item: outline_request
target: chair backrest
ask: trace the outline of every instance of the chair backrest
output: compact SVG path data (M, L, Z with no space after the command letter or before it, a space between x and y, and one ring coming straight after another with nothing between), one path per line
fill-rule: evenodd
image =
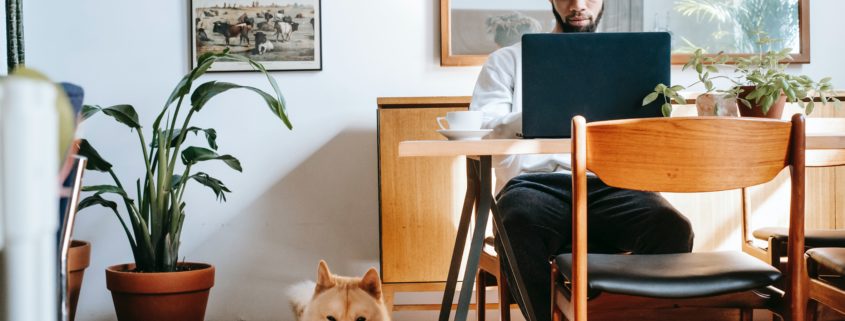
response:
M803 263L804 227L805 120L803 115L795 114L791 122L763 119L706 117L684 118L659 118L623 120L589 123L581 115L573 118L572 147L573 189L572 193L573 227L572 307L576 320L586 320L587 290L587 192L586 171L591 170L608 185L626 189L669 192L704 192L734 189L760 184L771 180L787 166L791 171L791 193L788 256L785 291L792 319L803 315L806 298L806 284L802 282L805 269Z
M785 121L762 119L707 117L685 118L654 118L621 120L590 123L585 126L586 167L600 177L606 184L620 188L650 191L675 192L704 192L728 190L765 183L771 180L793 161L789 151L796 146L792 142L793 123Z

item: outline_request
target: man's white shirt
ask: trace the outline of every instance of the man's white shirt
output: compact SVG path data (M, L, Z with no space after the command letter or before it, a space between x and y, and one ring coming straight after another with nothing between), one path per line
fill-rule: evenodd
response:
M484 115L483 127L494 131L486 138L491 139L521 139L522 129L522 52L521 42L511 46L500 49L490 54L482 69L474 89L470 109L483 111ZM550 155L520 155L498 156L493 157L493 165L496 171L496 192L500 191L509 180L523 173L540 172L566 172L571 171L571 163L570 154L560 154Z

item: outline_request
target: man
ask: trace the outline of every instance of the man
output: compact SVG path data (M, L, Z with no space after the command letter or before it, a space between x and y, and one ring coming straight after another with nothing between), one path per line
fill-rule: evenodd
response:
M514 251L516 264L519 268L535 313L539 321L550 321L550 257L570 251L571 239L571 162L569 154L561 155L519 155L494 158L499 193L497 199L504 226ZM639 254L678 253L692 251L693 234L688 220L659 195L655 193L625 190L609 187L591 174L588 179L589 244L591 252L619 253L628 252ZM470 109L483 111L485 115L484 127L494 129L489 138L519 138L522 129L521 112L522 105L521 43L500 49L490 55L481 72L474 91ZM594 32L602 16L604 8L603 0L551 0L557 24L552 32ZM577 81L579 75L560 75ZM508 273L507 277L513 282L513 277Z

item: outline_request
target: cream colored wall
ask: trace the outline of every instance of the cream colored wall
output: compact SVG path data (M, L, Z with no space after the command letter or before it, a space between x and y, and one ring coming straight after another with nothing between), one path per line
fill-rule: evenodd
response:
M251 94L236 92L222 96L196 117L196 124L218 128L220 151L240 157L245 171L237 174L220 165L203 165L234 190L227 203L217 203L210 191L193 185L186 195L188 211L181 255L188 260L211 262L217 266L217 280L209 301L208 320L292 320L282 292L285 286L313 276L318 259L326 259L336 273L358 274L379 263L376 140L376 96L457 96L470 94L480 67L440 68L438 1L414 0L322 1L324 71L314 72L273 72L287 99L295 131L287 131L266 113ZM145 1L24 1L27 64L48 73L53 79L76 82L86 89L86 102L105 105L128 103L136 106L143 122L148 125L178 79L188 70L188 1L157 0ZM113 320L113 310L102 272L106 266L131 260L130 250L116 220L102 209L81 212L75 237L93 242L93 255L81 295L78 320ZM812 9L813 64L796 68L815 76L831 75L838 87L845 88L845 64L841 64L845 33L839 26L845 3L838 0L813 0ZM85 135L115 164L118 175L127 179L139 175L141 163L133 134L121 126L97 116L85 126ZM204 77L265 87L264 82L255 73L219 73ZM89 172L85 184L106 183L104 176ZM677 70L672 74L679 82L693 79Z

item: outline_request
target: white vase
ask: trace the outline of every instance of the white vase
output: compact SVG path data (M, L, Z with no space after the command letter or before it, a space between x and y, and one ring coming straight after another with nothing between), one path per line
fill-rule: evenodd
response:
M0 82L0 149L0 200L0 214L3 218L0 224L4 261L0 267L5 283L0 286L0 320L31 321L56 320L58 291L57 286L56 235L58 228L58 119L55 105L56 99L55 87L51 83L9 75Z
M698 116L718 116L739 117L737 101L735 97L728 97L728 95L722 94L712 94L708 93L700 95L696 98L696 104Z

